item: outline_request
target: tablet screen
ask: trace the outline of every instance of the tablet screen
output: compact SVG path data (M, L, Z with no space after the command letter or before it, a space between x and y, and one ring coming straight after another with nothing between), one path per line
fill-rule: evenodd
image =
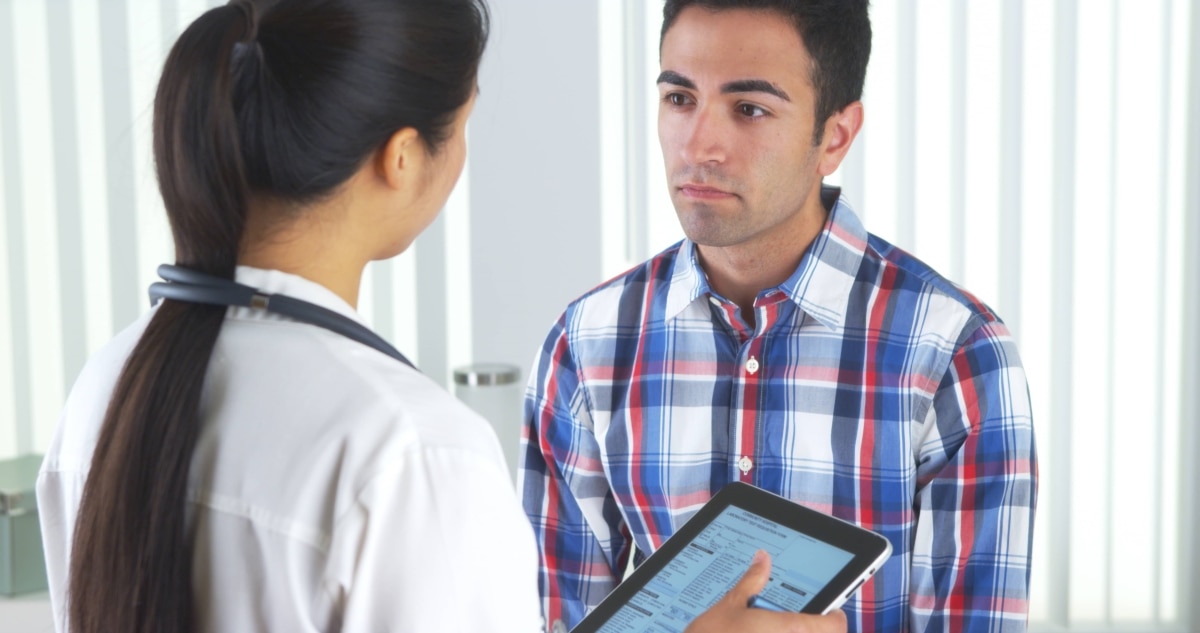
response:
M621 633L639 631L679 631L722 598L744 574L757 550L763 550L772 557L771 578L754 600L754 606L783 611L820 614L839 606L883 564L891 553L891 543L881 535L740 481L727 484L576 625L572 633Z
M855 556L850 552L820 541L742 508L732 505L725 508L657 574L651 579L600 628L601 633L620 633L653 630L679 630L718 601L741 577L757 549L763 549L772 556L772 576L760 596L787 611L800 612Z

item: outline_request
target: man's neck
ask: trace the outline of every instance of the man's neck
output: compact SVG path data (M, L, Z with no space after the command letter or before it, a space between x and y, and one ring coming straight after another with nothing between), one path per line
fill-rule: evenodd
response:
M794 273L808 248L823 229L828 213L817 194L794 221L741 244L724 247L697 245L699 264L706 274L710 287L717 293L738 305L742 317L751 328L755 326L754 301L761 291L780 285Z

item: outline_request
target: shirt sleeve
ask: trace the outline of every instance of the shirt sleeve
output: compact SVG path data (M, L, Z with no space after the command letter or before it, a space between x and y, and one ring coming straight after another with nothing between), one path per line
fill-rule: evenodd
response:
M355 505L340 518L333 533L325 587L341 616L341 631L507 631L533 633L542 628L535 590L536 560L530 531L503 466L473 451L450 447L431 447L397 456L396 465L373 477L357 497Z
M957 347L936 392L918 451L917 524L911 569L910 622L912 631L1025 631L1027 623L1033 521L1036 503L1037 465L1027 380L1012 339L1002 324L995 322L980 326Z
M37 479L37 493L38 513L47 573L49 596L56 631L67 632L67 602L69 563L77 511L77 499L81 498L85 479L82 474L43 468Z
M631 541L602 466L601 453L569 346L563 319L553 327L534 365L526 395L518 487L524 508L532 524L540 556L539 586L545 617L551 631L575 625L618 584L629 555Z

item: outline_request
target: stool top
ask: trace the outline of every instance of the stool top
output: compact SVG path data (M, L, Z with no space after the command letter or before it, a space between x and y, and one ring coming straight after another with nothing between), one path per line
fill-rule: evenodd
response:
M516 383L520 376L520 370L515 366L499 363L480 363L454 369L454 382L459 385L476 386L506 385Z

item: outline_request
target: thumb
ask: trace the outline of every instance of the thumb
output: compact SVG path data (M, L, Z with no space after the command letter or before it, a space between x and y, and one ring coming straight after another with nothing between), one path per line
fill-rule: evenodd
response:
M744 606L751 597L760 593L770 579L771 561L769 554L762 550L757 550L749 568L738 582L728 593L729 598L734 600Z

